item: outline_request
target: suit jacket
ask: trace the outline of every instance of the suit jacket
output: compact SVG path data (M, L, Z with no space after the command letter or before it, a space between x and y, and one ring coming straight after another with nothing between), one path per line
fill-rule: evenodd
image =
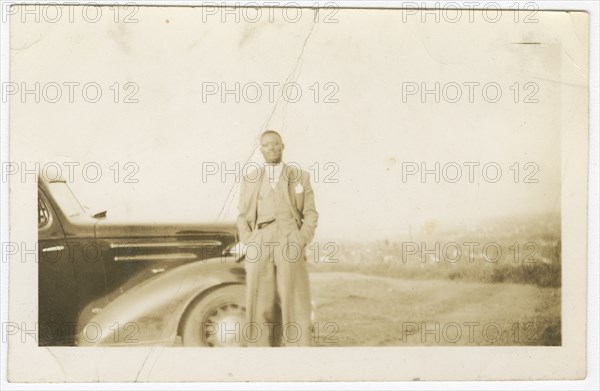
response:
M300 236L303 241L302 247L312 240L318 223L318 214L315 207L314 194L310 181L309 173L294 166L284 164L280 180L287 188L285 200L289 206L298 226ZM266 173L264 165L259 171L258 176L254 173L250 174L242 179L239 200L237 226L240 236L240 240L244 243L249 243L249 238L256 227L257 211L257 201L259 189L261 185L263 175Z

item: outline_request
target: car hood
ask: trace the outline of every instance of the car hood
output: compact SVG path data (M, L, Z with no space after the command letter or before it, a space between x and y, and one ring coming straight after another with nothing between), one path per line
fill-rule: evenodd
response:
M102 269L92 273L103 272L105 276L106 285L103 296L114 298L132 287L157 274L161 274L190 262L204 261L210 258L222 259L224 255L224 250L236 241L234 223L202 224L139 222L135 223L125 222L116 222L102 219L96 223L95 228L96 242L100 249L104 261Z
M203 267L211 260L211 264L225 266L224 261L230 258L224 250L235 242L235 223L207 223L203 224L142 222L117 222L103 219L96 222L94 229L96 237L95 247L100 249L103 262L83 262L79 272L87 274L82 278L89 281L87 288L91 293L84 297L80 292L80 300L85 304L80 316L91 316L119 296L146 281L161 275L166 275L186 264L197 263L198 270L210 275L212 269ZM91 283L97 284L94 289L90 288Z
M151 222L135 222L137 223L112 221L105 219L99 221L95 227L95 234L97 238L128 238L126 239L157 237L190 236L194 236L198 235L203 236L209 235L226 236L234 236L236 232L236 228L234 222L226 223L173 223Z
M221 256L224 250L236 241L236 231L234 223L212 223L200 224L178 223L147 223L113 222L106 220L100 220L95 226L95 233L96 239L101 248L108 249L104 254L107 261L114 261L120 263L161 263L168 262L172 267L177 264L196 261ZM130 265L130 269L139 267Z

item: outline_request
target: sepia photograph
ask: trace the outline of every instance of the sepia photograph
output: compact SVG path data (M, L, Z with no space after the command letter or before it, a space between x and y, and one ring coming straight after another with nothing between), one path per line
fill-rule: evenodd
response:
M535 2L443 3L427 6L408 1L394 6L355 6L333 3L189 3L98 2L94 3L2 3L3 60L10 68L2 77L2 101L8 138L3 139L2 182L8 191L9 230L2 240L3 286L8 294L2 322L3 341L8 345L8 380L19 382L353 381L398 380L575 380L586 378L588 229L590 14L584 10L545 9Z

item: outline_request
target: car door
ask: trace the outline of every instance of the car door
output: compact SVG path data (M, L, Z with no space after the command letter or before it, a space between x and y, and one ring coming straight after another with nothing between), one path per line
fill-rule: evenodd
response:
M75 275L69 247L66 242L64 233L61 223L44 191L39 188L38 193L38 323L38 342L39 346L62 345L74 345L73 334L77 317L77 289Z

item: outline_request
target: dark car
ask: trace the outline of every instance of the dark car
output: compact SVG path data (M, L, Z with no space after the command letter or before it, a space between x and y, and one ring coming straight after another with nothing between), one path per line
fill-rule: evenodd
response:
M245 271L232 250L236 240L235 224L111 224L106 217L106 212L92 213L80 204L65 180L47 180L40 176L38 188L38 263L39 313L38 342L40 346L59 345L89 346L158 344L169 345L181 343L186 346L239 346L240 337L224 331L239 327L244 315Z

